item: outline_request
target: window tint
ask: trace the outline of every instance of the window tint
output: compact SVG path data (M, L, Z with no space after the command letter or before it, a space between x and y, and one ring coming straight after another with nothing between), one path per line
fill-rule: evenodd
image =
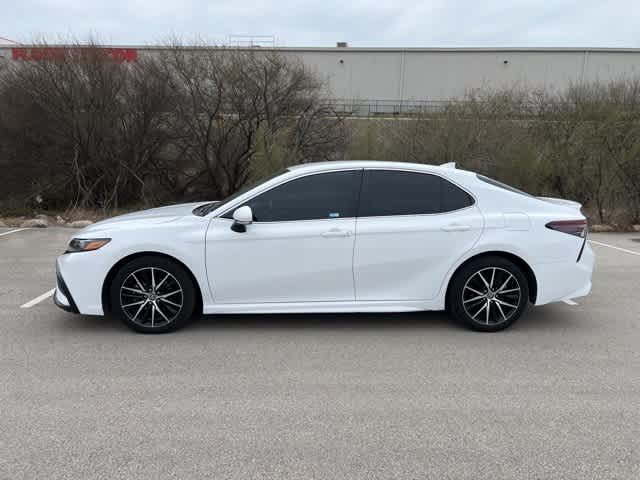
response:
M473 200L468 194L458 187L436 175L409 172L384 170L365 171L361 195L359 216L380 216L441 213L456 210L473 204Z
M361 170L334 172L311 175L296 179L274 188L250 200L245 204L251 206L255 222L266 222L323 219L352 217L356 215L358 193L360 186ZM232 211L224 216L232 219Z
M441 212L447 212L456 210L473 205L474 201L472 197L466 192L454 184L446 180L441 178L442 189L441 192Z

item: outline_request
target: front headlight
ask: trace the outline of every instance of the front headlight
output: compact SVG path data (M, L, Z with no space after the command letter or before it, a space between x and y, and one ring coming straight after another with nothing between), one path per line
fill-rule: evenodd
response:
M83 252L96 250L102 247L112 240L109 238L85 239L77 238L73 238L70 242L65 253Z

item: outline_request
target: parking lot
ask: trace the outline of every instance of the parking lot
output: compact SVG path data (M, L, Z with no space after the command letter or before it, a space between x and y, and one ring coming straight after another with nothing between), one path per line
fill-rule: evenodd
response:
M68 314L56 308L49 297L35 301L54 287L55 257L64 249L72 229L0 230L0 479L103 478L340 478L531 479L640 478L640 244L631 240L640 234L591 234L597 261L592 294L573 305L560 303L532 309L509 330L495 334L478 334L453 325L443 313L331 315L266 315L207 317L171 335L139 335L108 319Z

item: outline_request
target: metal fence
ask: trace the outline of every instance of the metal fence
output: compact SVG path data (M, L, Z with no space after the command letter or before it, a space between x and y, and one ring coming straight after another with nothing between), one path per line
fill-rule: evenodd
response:
M340 115L361 117L408 116L419 114L436 114L445 112L449 107L459 107L458 112L464 114L479 113L511 118L522 118L545 114L564 114L584 109L585 115L598 116L598 108L607 106L606 102L595 103L587 101L583 102L536 102L532 101L516 102L491 102L480 100L404 100L348 99L330 99L324 104ZM635 112L640 111L640 104L633 102L610 104L620 110Z
M441 112L449 105L460 102L449 101L409 100L386 100L366 99L360 100L350 99L331 99L327 103L336 113L355 116L390 116L407 115L419 113L436 113Z

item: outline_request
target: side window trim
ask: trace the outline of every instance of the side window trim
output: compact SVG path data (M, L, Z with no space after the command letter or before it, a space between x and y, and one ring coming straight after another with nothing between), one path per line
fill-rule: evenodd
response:
M318 171L310 172L287 179L265 190L259 192L234 205L223 212L215 216L215 218L224 218L225 215L234 211L241 206L249 202L259 196L267 193L277 188L293 181L312 176L338 172L361 171L360 183L356 198L356 216L348 217L313 219L289 220L285 220L262 222L258 221L252 222L256 224L272 224L298 222L323 221L333 221L358 218L357 217L364 174L364 168L360 167L353 167L349 168L340 168L329 170ZM259 184L256 188L259 188Z
M427 171L415 169L405 168L377 167L365 167L361 179L361 185L358 197L358 201L357 218L378 218L401 217L426 216L444 215L460 211L474 207L477 203L476 196L463 186L438 172ZM471 204L465 207L460 208L444 212L428 213L406 214L384 215L362 216L360 214L360 203L362 191L367 171L378 171L401 172L413 173L425 175L432 175L438 177L442 180L450 183L459 188L471 198Z

